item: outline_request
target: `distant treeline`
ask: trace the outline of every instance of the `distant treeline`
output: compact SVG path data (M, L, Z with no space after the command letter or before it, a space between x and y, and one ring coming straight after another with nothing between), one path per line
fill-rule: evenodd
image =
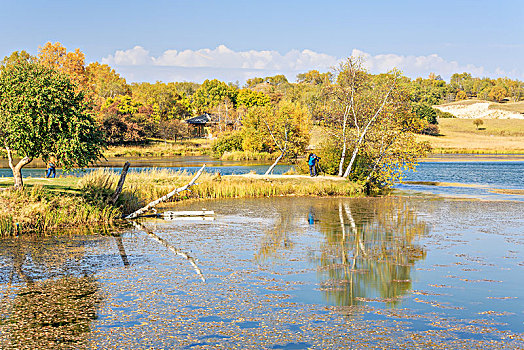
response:
M217 80L207 80L203 83L183 82L129 83L108 65L96 62L86 65L84 55L79 49L68 52L62 44L49 42L39 48L37 56L33 57L24 51L14 52L2 61L3 65L19 60L33 60L67 74L80 90L84 91L109 144L139 143L149 138L178 139L190 136L190 130L182 120L205 113L212 115L215 120L213 134L238 129L250 109L257 107L272 107L276 110L281 102L300 106L306 111L313 122L322 123L328 118L326 110L331 95L325 93L339 78L336 71L322 73L316 70L297 75L296 82L291 82L283 75L251 78L242 87L237 83L228 83ZM500 102L505 100L520 101L524 95L524 85L520 81L507 78L494 79L472 77L470 73L453 74L449 84L433 73L427 78L412 79L402 76L400 83L408 88L414 112L431 124L436 123L436 113L428 106L470 98L475 98Z

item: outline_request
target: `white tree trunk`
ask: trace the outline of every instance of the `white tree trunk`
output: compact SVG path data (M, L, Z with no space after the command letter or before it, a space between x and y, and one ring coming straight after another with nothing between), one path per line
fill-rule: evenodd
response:
M158 204L170 198L176 194L183 191L188 189L195 184L195 182L202 173L205 167L205 163L201 169L197 172L191 181L186 185L182 187L178 188L174 190L162 197L148 204L144 207L126 216L125 219L131 219L135 218L144 213Z
M275 161L268 169L265 173L264 175L268 175L272 174L274 168L283 157L284 156L286 151L287 145L286 146L286 147Z
M343 174L343 166L345 159L347 146L346 143L346 128L349 105L348 107L347 105L344 113L343 122L342 138L343 146L341 158L339 164L339 170L338 175L340 178Z
M360 147L364 139L369 128L374 122L384 107L395 85L396 79L388 92L385 97L380 107L376 112L373 117L369 120L362 132L360 136L353 152L351 160L343 176L347 178L352 170L353 164L360 149Z

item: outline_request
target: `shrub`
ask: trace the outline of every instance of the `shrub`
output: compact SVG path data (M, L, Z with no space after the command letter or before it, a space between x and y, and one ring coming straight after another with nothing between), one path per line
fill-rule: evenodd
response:
M421 119L426 121L431 124L437 124L437 113L433 107L428 104L423 103L421 104L416 104L413 106L413 110L416 115Z
M444 112L438 109L435 109L436 113L439 119L440 118L457 118L454 115L448 112Z
M225 133L219 136L212 146L212 151L213 155L217 157L221 157L225 152L239 151L243 150L242 145L243 138L241 132L234 132L230 133Z
M422 129L422 134L430 135L435 136L439 135L439 129L438 125L434 124L427 124L423 130Z

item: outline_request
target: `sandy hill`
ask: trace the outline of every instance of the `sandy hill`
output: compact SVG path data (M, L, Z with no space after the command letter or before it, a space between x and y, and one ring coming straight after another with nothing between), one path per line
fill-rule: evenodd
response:
M473 119L524 119L524 101L509 103L497 103L481 100L464 100L441 105L433 106L436 108L444 112L452 113L456 118Z

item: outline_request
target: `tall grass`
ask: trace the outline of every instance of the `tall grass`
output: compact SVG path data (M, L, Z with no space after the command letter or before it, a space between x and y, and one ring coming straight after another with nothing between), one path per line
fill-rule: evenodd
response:
M277 177L221 176L217 174L203 173L197 181L198 185L192 187L190 191L184 191L173 200L236 198L279 196L357 196L363 194L363 187L357 184L337 179L312 179L305 177ZM164 169L153 169L145 171L127 174L126 185L121 198L122 211L126 213L136 210L143 204L161 197L175 188L180 187L188 183L193 175L185 172L177 172ZM99 177L103 183L107 174L101 170L88 174L92 178Z
M123 191L115 205L107 205L108 199L114 192L119 175L107 169L100 169L89 173L82 177L76 186L76 191L56 192L40 185L25 188L19 191L11 189L0 191L0 236L9 236L21 233L52 233L65 230L69 228L111 225L115 219L138 209L149 202L166 194L175 188L184 186L191 180L193 174L165 169L155 169L128 173ZM261 197L278 196L358 196L364 193L362 186L340 179L323 179L295 176L285 176L265 177L252 175L240 176L222 176L218 174L203 173L191 191L185 191L174 197L173 201L207 199Z
M122 214L120 208L104 205L102 206L87 200L81 196L62 193L55 193L41 186L36 186L20 190L9 189L0 192L0 236L10 236L22 233L44 233L56 232L62 229L90 225L110 225L115 218Z
M159 140L153 141L148 144L140 145L134 145L112 146L107 149L104 153L104 157L151 157L174 156L191 156L206 155L210 154L210 141L205 139L199 139L197 140L169 141L164 142Z
M226 152L221 156L220 160L228 160L241 161L248 160L246 161L253 160L261 160L266 161L275 160L280 154L276 152L272 153L264 152L242 151L233 151L231 152Z

